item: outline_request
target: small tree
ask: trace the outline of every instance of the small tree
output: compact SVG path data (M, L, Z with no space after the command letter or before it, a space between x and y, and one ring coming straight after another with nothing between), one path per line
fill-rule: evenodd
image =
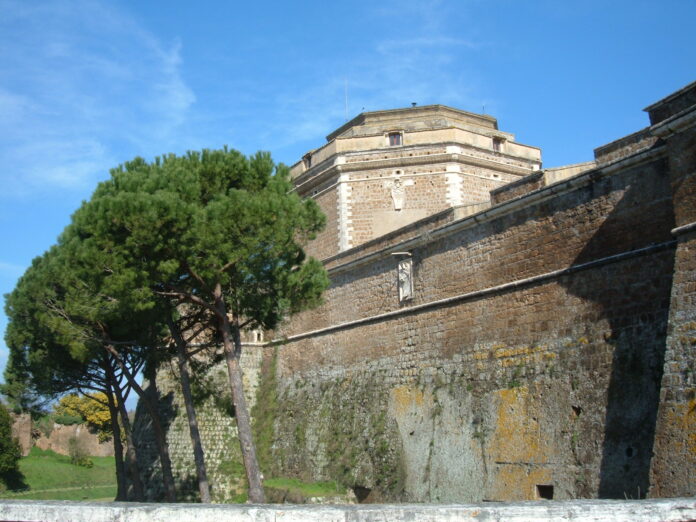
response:
M113 171L111 179L99 185L92 199L73 216L73 233L92 250L108 256L113 290L104 293L114 296L137 290L138 305L154 307L162 297L204 312L223 344L236 415L240 445L249 484L249 497L252 502L264 502L264 496L251 431L251 426L243 390L240 364L242 329L257 327L272 329L287 315L317 304L328 283L326 273L318 261L306 258L302 246L323 228L325 220L314 200L303 201L294 193L286 166L275 167L268 153L259 153L248 159L235 150L192 152L183 157L167 156L149 164L139 158Z
M0 404L0 481L6 487L10 489L19 489L23 484L23 478L19 469L19 460L21 457L21 450L18 441L12 437L12 420L10 414L4 405Z
M80 417L89 427L98 433L99 439L102 442L110 440L113 434L112 429L111 413L108 404L108 396L103 392L95 392L83 395L71 394L62 397L54 409L56 414Z
M88 390L106 393L107 398L118 397L117 401L106 400L112 414L112 432L118 433L115 419L118 404L128 445L126 452L132 477L133 492L137 500L143 500L143 491L126 411L122 406L131 388L113 357L104 351L104 343L112 326L117 333L125 335L129 327L136 331L147 331L151 320L140 323L128 314L124 316L118 302L101 295L76 276L78 265L65 253L66 247L60 244L33 261L32 265L21 278L12 293L7 295L5 310L9 320L5 337L10 353L5 373L6 382L11 389L29 389L32 396L55 398L68 392ZM117 499L126 500L125 468L120 437L113 437L118 485ZM141 358L125 357L120 362L136 373L143 363Z

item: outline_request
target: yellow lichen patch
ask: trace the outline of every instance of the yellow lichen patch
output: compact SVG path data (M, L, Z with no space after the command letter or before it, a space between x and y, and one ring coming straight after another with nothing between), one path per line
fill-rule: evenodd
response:
M696 399L692 399L678 411L674 413L680 416L679 422L681 425L682 432L686 434L687 438L686 442L687 452L692 458L696 458Z
M500 390L496 393L497 412L494 432L489 448L491 457L494 461L516 463L539 464L547 462L548 455L555 454L553 435L542 430L539 424L540 413L537 411L539 404L526 386Z
M497 358L501 358L512 357L522 355L528 355L532 351L531 347L525 346L521 346L517 347L501 348L494 351L494 356Z
M401 416L406 414L410 410L423 408L425 400L425 394L419 389L402 385L394 387L391 391L391 403L397 415Z
M508 501L534 500L538 498L537 495L536 485L552 484L552 473L550 469L541 467L529 468L524 466L504 464L497 466L494 481L492 495L493 499L504 499Z

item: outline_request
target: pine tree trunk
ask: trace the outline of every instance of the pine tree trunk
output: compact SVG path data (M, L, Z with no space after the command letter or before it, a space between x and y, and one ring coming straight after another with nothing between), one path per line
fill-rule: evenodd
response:
M137 382L132 374L124 364L118 353L113 346L107 346L107 350L112 354L119 365L129 384L134 390L145 407L151 419L159 454L166 500L169 502L176 502L176 496L173 477L166 439L161 423L159 414L152 400L147 395L142 388Z
M107 391L107 397L112 429L117 482L117 493L115 501L127 501L127 490L125 468L120 426L118 422L118 410L114 400L112 389L109 383Z
M145 501L143 485L140 476L140 472L132 434L132 429L125 405L123 396L119 387L116 383L113 387L117 397L117 408L120 414L121 419L126 437L126 453L133 489L133 494L137 502Z
M241 350L241 343L238 324L234 324L234 330L230 325L220 287L217 285L215 295L215 303L218 314L218 328L223 340L229 378L237 423L240 445L249 486L249 500L254 503L265 503L265 496L261 480L261 474L252 437L251 423L243 389L242 372L239 361Z
M200 495L202 503L211 503L210 489L207 476L204 454L194 406L191 392L186 351L186 345L177 326L169 319L169 328L175 341L178 352L178 363L182 392L188 419L190 435L192 441Z

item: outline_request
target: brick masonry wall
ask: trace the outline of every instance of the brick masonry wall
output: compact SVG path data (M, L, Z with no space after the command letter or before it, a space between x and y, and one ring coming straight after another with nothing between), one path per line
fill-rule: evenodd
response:
M400 178L404 186L403 206L401 210L395 210L389 183L393 181L393 177L371 179L367 181L351 182L351 203L350 207L352 223L352 245L357 246L384 232L376 229L388 219L394 219L394 228L399 228L411 221L422 218L447 208L446 198L447 186L445 174L435 174L424 176L409 176L410 170L407 170Z
M86 425L80 424L67 426L54 423L50 435L47 437L43 434L34 441L34 445L39 448L45 450L51 450L63 455L69 455L70 451L70 443L71 439L75 439L80 449L90 456L114 456L113 441L100 442L97 433L91 433Z
M334 254L339 251L338 205L337 190L334 179L327 183L316 188L318 194L313 198L326 216L326 227L308 247L306 250L307 254L318 259L323 259Z
M505 185L490 192L490 199L493 204L498 204L518 197L534 190L541 189L544 185L544 176L542 170L525 177L518 181Z
M537 498L537 485L554 485L556 498L645 496L659 394L674 250L669 245L656 252L602 265L549 281L306 338L280 346L277 363L280 396L275 448L276 472L311 479L334 479L373 490L387 499L464 501ZM552 199L524 206L496 219L439 238L414 249L415 297L406 307L479 290L671 240L671 196L664 159L656 159L605 177L597 170L585 186ZM283 333L298 333L400 309L396 290L396 259L385 257L335 273L323 307L295 318Z
M675 232L678 242L675 261L674 282L671 293L669 326L655 444L655 456L651 473L651 496L696 495L696 226L696 128L692 122L691 127L678 133L664 136L669 152L671 179L677 228ZM657 115L651 113L651 120L665 118L684 109L684 100L677 98L659 110ZM693 104L696 89L684 96Z
M649 127L639 131L603 146L595 149L595 160L600 165L604 165L652 147L657 141L657 137L652 135Z
M29 453L33 444L32 437L32 422L30 414L11 414L12 422L12 437L17 439L23 456L27 456Z

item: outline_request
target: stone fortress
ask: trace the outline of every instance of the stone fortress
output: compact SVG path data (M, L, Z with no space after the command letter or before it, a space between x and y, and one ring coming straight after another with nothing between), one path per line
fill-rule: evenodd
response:
M306 154L290 171L299 195L314 198L328 217L326 229L306 250L323 261L332 280L322 307L294 316L277 332L249 332L242 361L262 465L267 474L313 480L336 480L352 488L360 501L467 502L538 499L671 497L696 495L696 86L695 82L647 108L650 124L646 128L595 150L595 161L553 169L541 169L541 150L515 142L513 135L499 130L496 119L439 105L363 113L327 136L327 144ZM214 497L225 501L236 486L225 472L239 460L233 421L217 399L207 398L199 412ZM162 409L168 416L172 459L181 486L196 491L192 452L174 368L160 369L156 381ZM139 449L153 498L157 498L157 463L144 415L136 420ZM212 368L206 378L223 383L222 368Z

